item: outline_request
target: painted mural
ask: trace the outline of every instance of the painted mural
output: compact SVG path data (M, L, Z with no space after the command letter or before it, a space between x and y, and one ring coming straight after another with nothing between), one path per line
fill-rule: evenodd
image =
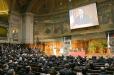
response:
M63 32L63 25L60 23L58 23L54 25L53 35L54 34L55 35L64 33Z
M98 11L99 19L100 24L113 24L112 19L112 7L113 7L111 2L105 2L103 3L99 3L97 7Z
M46 25L45 24L35 23L34 28L34 35L37 36L43 36L44 34L44 28L42 28Z
M45 24L44 29L44 35L52 35L53 33L53 24Z
M63 25L63 34L67 33L71 31L70 29L70 25L69 24L64 22Z

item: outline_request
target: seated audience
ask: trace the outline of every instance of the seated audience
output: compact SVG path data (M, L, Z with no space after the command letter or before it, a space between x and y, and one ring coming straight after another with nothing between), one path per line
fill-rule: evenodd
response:
M95 73L99 75L105 75L114 71L114 58L108 57L109 58L100 57L98 58L94 56L95 57L89 58L85 58L78 56L79 57L67 56L59 56L57 57L53 55L54 56L48 56L44 54L44 52L38 48L28 48L23 44L15 44L5 43L1 43L0 46L0 75L38 75L43 74L58 75L56 74L63 75L87 75L92 73L93 74Z

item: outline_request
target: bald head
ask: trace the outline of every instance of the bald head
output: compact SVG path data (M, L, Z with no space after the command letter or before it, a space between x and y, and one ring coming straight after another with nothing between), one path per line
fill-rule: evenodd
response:
M77 9L78 15L83 15L84 13L83 9Z

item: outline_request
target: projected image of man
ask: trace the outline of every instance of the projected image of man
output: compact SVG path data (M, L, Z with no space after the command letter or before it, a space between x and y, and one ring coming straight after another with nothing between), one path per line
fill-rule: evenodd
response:
M88 24L92 23L92 21L90 17L90 16L87 15L82 9L78 9L77 11L78 12L74 14L76 14L74 17L75 21L74 22L74 26L75 24L78 25Z
M94 3L95 4L91 4L77 8L72 9L69 11L70 21L70 29L83 28L93 26L99 25L97 11L96 4Z

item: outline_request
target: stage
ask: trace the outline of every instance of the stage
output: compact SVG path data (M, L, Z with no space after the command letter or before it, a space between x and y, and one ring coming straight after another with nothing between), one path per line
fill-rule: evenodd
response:
M68 55L76 57L77 56L85 57L86 55L85 51L78 51L76 52L69 52L69 54Z
M89 58L93 57L91 56L102 57L100 56L107 57L113 57L114 55L110 53L87 53L84 51L79 51L75 52L69 52L68 57L69 55L72 56L77 57L78 56L85 57L85 56Z

